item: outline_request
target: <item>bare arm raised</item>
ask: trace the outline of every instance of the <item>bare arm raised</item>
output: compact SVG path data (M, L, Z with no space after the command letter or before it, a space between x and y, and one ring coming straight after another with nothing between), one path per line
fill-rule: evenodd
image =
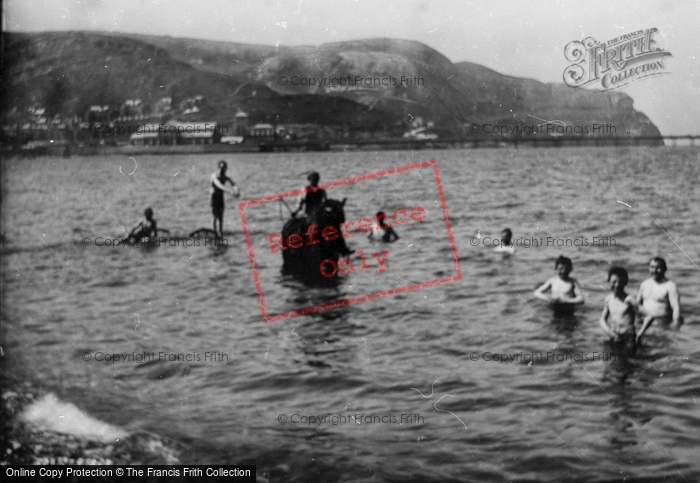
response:
M211 179L212 183L219 189L232 195L236 197L240 196L239 188L231 178L227 176L224 179L223 184L220 180L216 173L214 173ZM226 188L225 183L229 182L233 187L233 189Z
M552 283L553 279L551 278L548 280L534 291L534 296L539 299L546 302L550 302L551 298L549 295L545 294L545 292L552 289Z

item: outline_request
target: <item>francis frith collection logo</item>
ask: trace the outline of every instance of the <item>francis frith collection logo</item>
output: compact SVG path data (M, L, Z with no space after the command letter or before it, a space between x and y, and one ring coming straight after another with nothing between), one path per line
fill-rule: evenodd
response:
M563 77L566 84L571 87L580 87L605 91L620 88L638 79L661 74L669 74L664 57L673 55L669 52L657 46L654 35L659 32L657 28L650 28L622 35L606 42L599 42L590 36L582 41L573 41L566 45L564 52L567 60L573 63L565 69Z

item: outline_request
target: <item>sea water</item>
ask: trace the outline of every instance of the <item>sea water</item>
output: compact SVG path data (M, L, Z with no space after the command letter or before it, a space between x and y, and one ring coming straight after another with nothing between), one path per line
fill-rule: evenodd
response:
M700 243L700 157L696 148L625 148L501 149L481 150L106 157L12 159L3 161L2 236L2 349L19 364L8 370L32 381L95 418L129 432L151 432L174 439L184 448L183 463L258 464L258 473L276 481L541 481L631 479L690 481L700 479L700 315ZM432 160L438 164L462 276L459 281L268 324L264 324L236 203L302 188L309 170L320 171L322 183ZM419 232L395 227L401 239L390 246L386 273L349 273L336 289L310 289L279 275L282 259L268 256L259 276L265 278L265 299L274 313L283 313L369 293L406 282L456 274L444 223ZM608 286L605 273L612 264L628 268L631 294L647 276L648 258L663 255L681 293L685 324L678 333L652 325L636 358L613 358L598 323ZM210 177L222 157L243 194L239 201L228 196L225 216L226 246L182 245L142 248L105 246L104 240L120 240L152 206L159 226L180 237L211 224ZM330 197L345 198L348 221L411 206L434 178L387 178L385 184L357 183L329 191ZM568 255L587 302L571 316L557 316L531 292L554 273L554 258ZM267 204L251 229L257 253L265 252L265 233L279 233L288 209L276 202ZM513 256L495 252L493 244L504 227L512 228L517 247ZM347 240L351 248L371 253L377 246L358 233ZM430 192L423 202L438 202Z

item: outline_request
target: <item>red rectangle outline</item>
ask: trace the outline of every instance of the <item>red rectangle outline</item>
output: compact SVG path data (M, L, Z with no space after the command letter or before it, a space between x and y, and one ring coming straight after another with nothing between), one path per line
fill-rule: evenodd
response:
M357 297L351 299L338 301L317 307L311 307L289 312L271 317L268 317L264 302L264 298L253 251L253 247L244 212L245 208L283 198L299 196L306 190L302 189L242 202L238 206L239 213L245 238L256 290L263 320L266 323L274 322L293 317L310 314L338 307L351 305L397 294L402 294L451 282L461 280L462 274L447 208L442 183L436 160L431 160L415 164L373 173L324 184L319 187L325 189L347 185L386 176L424 168L432 166L438 190L442 212L445 223L456 273L450 277Z

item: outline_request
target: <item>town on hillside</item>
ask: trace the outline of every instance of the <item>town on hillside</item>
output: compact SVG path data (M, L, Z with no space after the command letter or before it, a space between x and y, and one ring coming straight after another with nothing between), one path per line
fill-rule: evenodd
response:
M127 99L119 106L101 105L92 105L82 115L69 118L58 115L50 116L43 106L35 106L19 112L15 107L6 118L2 128L2 144L22 154L35 154L54 153L69 154L97 148L115 147L124 149L166 146L221 145L237 146L256 150L277 144L293 145L298 144L317 148L324 145L321 141L331 139L346 139L351 136L347 129L310 123L292 123L278 124L251 121L251 117L243 108L238 108L228 121L203 120L201 114L205 99L201 94L175 103L172 97L162 97L150 106L139 99ZM438 139L434 123L419 116L400 126L397 132L402 139L425 141ZM376 137L377 133L353 133L352 138L369 139Z

